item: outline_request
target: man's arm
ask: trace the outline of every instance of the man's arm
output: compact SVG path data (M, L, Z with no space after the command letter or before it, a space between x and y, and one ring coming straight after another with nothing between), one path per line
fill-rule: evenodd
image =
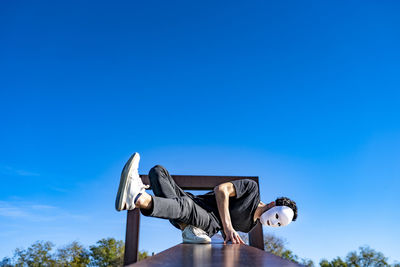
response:
M244 241L240 237L238 233L234 230L232 224L229 209L229 197L233 197L237 195L234 187L232 183L228 182L219 185L214 188L218 209L223 226L224 232L226 237L224 243L230 240L235 244L244 244Z

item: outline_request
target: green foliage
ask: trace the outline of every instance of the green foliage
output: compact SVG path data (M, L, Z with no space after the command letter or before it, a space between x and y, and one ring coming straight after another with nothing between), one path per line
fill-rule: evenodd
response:
M308 259L301 259L300 262L301 265L309 267L314 267L314 262L312 260Z
M286 243L287 242L283 239L278 237L272 234L264 234L264 250L282 258L304 265L308 267L313 267L314 265L313 261L309 259L301 259L290 250L285 247Z
M113 238L108 238L106 239L102 239L97 242L95 246L90 246L91 256L92 260L90 265L102 267L111 266L123 266L124 244L122 241L118 241Z
M15 249L14 256L15 266L26 266L39 267L54 266L56 262L53 256L50 252L55 245L50 242L38 241L33 244L26 250L20 249Z
M58 248L56 255L58 264L63 266L78 267L86 266L89 264L90 260L90 254L88 250L83 247L83 245L79 244L79 243L75 241L70 244L62 248Z
M320 266L323 267L348 267L347 263L343 261L340 257L338 257L336 258L330 262L325 259L321 260L320 262Z
M0 263L0 267L10 267L14 266L12 264L12 260L10 258L6 257L4 257L2 261Z
M9 267L13 266L22 267L28 266L29 267L65 266L73 267L96 266L123 266L124 245L123 241L118 241L113 238L99 240L95 245L90 247L90 251L86 249L83 245L75 241L65 246L58 249L55 253L51 253L54 246L51 242L38 241L36 242L26 249L17 248L12 259L8 258L4 258L0 263L0 267ZM139 259L143 259L148 257L148 252L139 252Z
M111 238L100 240L88 250L82 245L75 241L65 246L60 248L55 253L51 253L54 246L51 242L39 241L36 242L26 249L17 248L14 252L13 258L4 257L0 262L0 267L32 267L65 266L73 267L96 266L102 267L109 266L123 266L124 242ZM324 259L319 262L321 267L400 267L400 263L388 264L387 259L383 254L372 249L367 246L359 247L359 251L353 251L347 254L345 260L339 257L329 261ZM314 263L310 260L300 258L290 250L286 248L286 241L271 234L265 234L264 239L264 247L266 251L281 257L308 267L313 267ZM139 252L139 260L142 260L150 256L146 250ZM248 237L243 235L242 238L247 241Z
M286 249L285 247L286 243L287 242L283 239L275 236L276 235L270 234L264 234L264 250L278 256L282 257L283 253L287 254L289 253L285 253Z
M52 249L55 246L50 242L38 241L36 242L26 249L17 248L12 259L7 257L3 258L0 262L0 267L33 267L64 266L73 267L96 266L102 267L105 266L123 266L124 246L124 242L116 240L114 238L100 239L94 246L90 246L90 251L83 246L79 242L75 241L63 247L57 249L56 253L51 253ZM142 260L150 256L147 251L141 251L139 254L139 260Z
M25 250L25 249L15 249L13 260L9 259L5 259L1 262L0 266L22 266L36 267L57 266L65 266L76 267L87 266L90 261L89 256L89 252L81 245L75 241L68 245L64 247L57 250L57 253L53 254L52 255L51 251L54 246L51 242L37 241Z
M380 252L378 252L372 249L367 246L363 247L359 247L359 253L355 252L351 252L347 255L346 260L348 264L348 266L355 267L370 267L368 266L381 267L390 266L387 262L387 258Z
M139 252L138 259L138 261L148 258L149 256L147 251L141 251L143 252Z
M391 265L387 263L387 258L383 254L372 249L367 246L359 247L359 252L353 251L347 254L345 262L339 256L330 262L325 259L320 262L320 267L390 267ZM396 263L391 266L396 266Z

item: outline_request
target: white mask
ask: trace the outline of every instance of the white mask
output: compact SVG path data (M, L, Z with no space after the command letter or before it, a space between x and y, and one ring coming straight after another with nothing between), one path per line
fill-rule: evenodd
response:
M292 209L286 206L276 206L266 211L261 215L260 220L261 223L266 226L276 227L289 225L288 224L292 221L294 214L294 213Z

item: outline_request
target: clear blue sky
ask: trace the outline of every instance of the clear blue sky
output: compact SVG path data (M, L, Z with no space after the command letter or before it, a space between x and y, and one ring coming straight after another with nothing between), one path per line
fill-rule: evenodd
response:
M59 246L77 240L88 246L105 237L124 239L126 214L114 211L114 200L121 168L132 152L139 151L142 156L140 172L145 174L154 164L163 164L174 174L257 175L261 181L261 197L266 202L284 194L296 200L299 207L299 220L286 228L265 230L287 239L288 245L297 255L315 260L343 256L362 245L368 245L390 257L390 261L400 260L399 196L400 178L400 22L398 1L200 1L123 1L119 2L85 1L3 1L0 5L0 178L0 257L12 255L13 248L27 246L38 240L50 240ZM157 252L181 241L180 232L161 219L143 218L140 249Z

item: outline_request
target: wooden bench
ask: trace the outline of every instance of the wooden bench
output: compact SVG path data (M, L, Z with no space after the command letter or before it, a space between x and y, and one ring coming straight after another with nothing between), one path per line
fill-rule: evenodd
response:
M251 246L235 244L211 244L179 244L153 256L130 265L127 267L205 267L209 266L242 267L305 267Z
M246 179L251 179L258 183L258 177L232 176L206 176L184 175L172 175L172 177L179 187L185 190L211 190L216 186L223 183L235 180ZM128 265L137 262L138 258L138 253L140 218L140 213L139 209L129 210L127 217L126 237L125 246L124 265ZM258 222L249 234L249 245L262 250L264 249L263 232L261 224ZM149 185L149 180L147 175L140 175L144 184Z

